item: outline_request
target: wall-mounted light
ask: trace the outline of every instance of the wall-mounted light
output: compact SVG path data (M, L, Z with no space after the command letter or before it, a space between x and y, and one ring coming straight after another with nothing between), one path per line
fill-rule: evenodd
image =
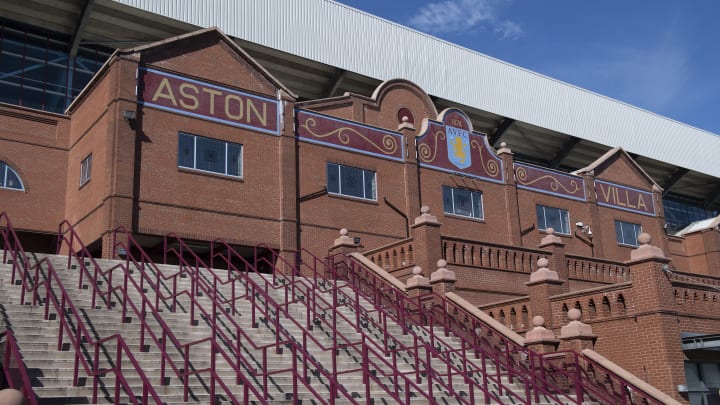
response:
M577 221L575 225L579 228L581 232L587 235L588 235L588 237L592 238L592 231L590 225L585 224L581 221Z
M126 110L123 110L123 118L128 121L132 121L136 119L136 111L128 109L124 109Z

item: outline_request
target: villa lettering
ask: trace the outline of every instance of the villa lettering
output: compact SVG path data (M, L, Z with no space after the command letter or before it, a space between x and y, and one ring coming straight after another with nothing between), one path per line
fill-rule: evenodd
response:
M655 215L655 207L651 193L637 190L616 184L596 180L596 191L598 204L621 209L629 210L649 215Z

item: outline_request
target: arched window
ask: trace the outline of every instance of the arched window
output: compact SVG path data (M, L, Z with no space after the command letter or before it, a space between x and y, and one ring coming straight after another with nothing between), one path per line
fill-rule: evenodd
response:
M19 190L24 190L23 184L17 172L4 162L0 161L0 188L14 189Z

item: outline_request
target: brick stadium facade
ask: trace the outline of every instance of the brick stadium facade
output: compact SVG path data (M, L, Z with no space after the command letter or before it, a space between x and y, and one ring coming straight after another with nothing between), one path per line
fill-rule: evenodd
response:
M610 151L582 170L568 173L514 161L511 144L494 150L461 109L437 111L429 96L413 83L400 79L385 82L371 95L349 95L297 103L296 96L220 31L208 29L158 43L116 52L63 115L0 104L0 158L22 179L22 190L0 189L3 210L8 212L31 250L52 251L56 225L67 218L100 257L113 257L111 231L120 226L130 229L151 250L171 231L194 242L200 254L217 237L243 249L265 244L291 255L301 247L317 254L326 253L343 227L356 239L354 248L405 282L417 264L428 277L442 257L456 276L454 291L518 333L527 332L534 315L543 315L547 326L559 334L570 308L578 308L596 336L596 350L661 390L682 400L677 388L686 382L680 333L715 334L720 330L720 231L709 228L680 237L666 236L661 189L620 147ZM546 257L557 278L530 279L541 257ZM656 250L639 238L640 229L650 235ZM414 219L436 216L436 225Z

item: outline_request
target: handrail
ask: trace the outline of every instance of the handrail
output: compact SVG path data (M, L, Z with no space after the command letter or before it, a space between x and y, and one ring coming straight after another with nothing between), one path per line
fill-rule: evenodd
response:
M138 403L135 394L123 374L120 365L124 354L133 364L134 368L141 380L143 388L143 403L148 403L148 395L154 399L156 403L162 403L142 369L137 363L133 355L128 349L120 335L114 335L106 339L116 338L117 342L117 353L111 368L100 369L98 356L91 362L85 357L87 352L83 351L83 344L87 344L93 347L96 353L105 340L94 338L89 332L84 321L63 284L60 276L53 266L49 259L45 257L37 262L28 269L21 269L23 274L27 274L34 270L34 278L21 278L20 289L33 293L33 304L40 302L38 292L41 287L45 287L44 304L45 308L44 315L45 320L50 318L50 305L52 305L60 323L58 334L58 351L63 347L63 340L66 334L74 351L74 365L73 384L77 385L79 377L79 368L81 364L87 376L93 378L93 402L97 402L97 396L99 377L110 372L115 373L115 402L120 401L120 389L124 391L134 404ZM19 254L24 254L20 243L17 239L13 245L16 248L11 251L13 257L17 258ZM3 237L10 235L16 237L15 232L3 232ZM12 227L6 215L6 229ZM22 260L23 265L29 264L28 260ZM20 303L25 304L23 295ZM7 240L3 247L8 247Z
M353 325L350 320L337 310L341 306L335 289L331 303L318 294L317 289L299 280L286 282L298 285L292 289L307 299L296 301L306 306L306 326L301 325L292 315L288 314L290 321L300 328L311 329L315 326L326 325L332 332L333 350L343 349L348 350L355 349L357 353L363 360L360 364L363 368L363 373L374 380L382 387L397 401L401 401L399 387L405 387L405 396L410 395L410 388L414 388L416 393L423 396L428 400L432 400L432 387L433 383L446 387L452 393L452 387L447 387L442 377L436 370L432 368L427 359L421 359L413 371L401 372L398 368L398 353L404 350L417 352L415 357L419 358L418 349L426 347L416 344L408 346L393 338L391 342L386 339L383 347L359 328L355 329L362 334L359 342L352 342L337 325L338 320L344 321L346 325ZM220 244L224 250L213 256L223 258L225 264L235 272L239 271L231 264L233 256L238 259L245 261L232 247L222 240L216 240L213 244ZM277 260L286 266L291 265L276 252L271 251L273 261ZM421 371L426 374L427 382L427 387L421 386L417 382L420 378ZM395 383L388 387L379 378L380 373L384 378L391 378ZM287 292L292 286L285 283L283 286ZM330 320L326 318L323 314L331 314ZM290 280L295 280L293 271L290 276ZM315 275L317 276L316 266L312 266ZM388 346L394 346L394 350L388 350ZM344 342L339 345L338 338ZM222 256L223 251L229 256ZM283 277L282 273L274 276ZM385 360L388 356L392 360ZM370 388L366 383L366 389ZM406 402L410 401L408 396ZM215 250L214 246L211 251Z
M563 352L561 356L562 364L557 365L558 354L554 353L541 356L536 354L531 349L522 349L530 366L522 367L541 379L535 383L537 388L550 387L556 392L560 392L563 380L570 383L575 390L577 403L582 403L584 396L610 404L616 404L627 403L628 392L649 404L662 404L664 400L640 385L625 377L631 373L622 374L596 359L583 353L569 352ZM463 337L463 329L468 336L475 338L479 335L477 325L467 328L459 319L471 319L481 321L485 330L491 334L506 336L505 340L520 349L524 343L524 339L507 328L499 327L493 319L488 317L484 320L472 311L460 311L458 307L450 306L448 300L453 301L465 308L470 305L454 293L447 293L446 298L434 296L434 300L440 299L441 304L434 307L441 309L442 314L453 314L448 320L450 325L454 324L462 328L452 328L455 335ZM592 373L596 370L601 370L604 378L593 378ZM619 387L625 387L621 390L610 391L608 387ZM448 323L442 323L444 327L448 328Z
M645 393L655 400L654 403L668 405L682 405L674 399L622 368L598 353L591 349L584 349L582 352L585 361L592 365L594 369L599 370L607 374L613 374L621 379L626 383L620 390L630 393L641 392Z
M38 405L37 399L30 381L29 376L21 355L13 333L11 329L0 331L0 340L5 337L5 349L2 355L2 370L8 388L18 389L23 395L26 401L26 405ZM10 366L12 360L17 366L17 372L19 375L22 385L18 385L16 380L12 378L13 374Z
M207 369L203 369L190 371L190 349L206 342L210 343L210 360L214 363L216 354L221 355L236 374L236 380L244 385L244 403L248 404L248 394L250 390L263 403L267 403L267 396L259 391L243 370L254 370L253 365L249 363L241 353L228 353L223 344L218 342L217 329L211 326L211 337L198 339L185 343L181 342L159 313L160 299L171 299L169 306L170 311L176 311L179 296L188 296L192 310L190 323L195 324L194 308L198 308L205 319L215 321L216 314L221 311L214 305L210 314L197 301L195 296L200 293L193 284L191 291L177 291L177 278L186 273L183 269L171 276L165 276L124 228L120 227L114 233L113 249L124 248L127 256L125 264L117 265L105 272L108 286L108 294L119 290L122 294L124 315L128 305L142 322L141 330L140 347L144 347L145 333L149 333L152 341L161 352L161 381L165 380L166 364L169 364L176 376L183 381L183 397L186 402L189 396L189 376L207 372L210 376L210 396L215 398L215 384L217 383L233 401L237 403L237 398L212 366ZM155 334L143 318L149 313L162 328L162 337ZM183 364L179 367L167 352L168 340L173 348L183 355ZM112 272L118 269L123 272L123 281L120 286L113 288ZM140 309L128 294L128 285L133 286L142 301ZM162 280L172 280L172 290L167 297L162 292ZM140 274L140 283L130 273L131 262L133 267L138 269ZM126 232L125 239L133 246L117 241L117 233ZM155 294L155 303L144 290L148 285ZM266 353L267 349L276 345L252 346L257 350L261 350ZM140 252L140 260L134 257L133 251ZM209 290L203 289L202 294L212 294ZM155 272L154 280L148 269ZM256 375L250 371L249 375ZM94 266L98 264L93 260Z
M256 281L249 277L243 277L247 273L236 270L228 270L228 281L224 281L191 250L180 237L174 234L168 234L165 239L164 255L167 259L167 253L173 253L180 263L180 267L188 267L192 273L192 280L200 287L207 289L206 295L213 301L214 305L222 305L228 302L219 300L217 283L223 284L234 281L241 276L246 286L251 286L249 295L253 308L253 325L256 325L255 309L262 310L262 306L255 305L256 295L260 295L261 299L267 307L272 306L274 311L265 310L266 319L270 319L273 311L275 314L273 327L275 328L277 342L276 346L278 351L285 345L290 346L294 354L302 356L302 362L303 376L297 375L297 365L287 369L278 370L275 372L290 371L293 375L294 386L299 381L322 403L326 403L326 398L321 394L309 383L308 374L309 365L313 367L329 381L332 394L329 401L333 405L337 394L341 394L352 403L357 403L350 392L337 381L337 373L327 371L306 349L307 339L312 340L321 350L328 351L337 349L333 347L324 347L308 331L303 331L302 340L304 344L299 344L283 325L279 322L281 315L289 319L286 309L288 302L279 305L268 293L269 283L265 280L265 289L258 285ZM221 315L225 317L224 321L244 333L233 317L223 311L219 311ZM206 280L198 274L201 266L209 271L212 278L212 284L208 284ZM257 272L257 254L256 262L252 265L243 259L246 267ZM173 239L178 245L180 250L168 247L168 239ZM185 260L185 255L189 255L195 260L195 266ZM335 358L333 355L333 369L336 370ZM220 325L213 324L213 329L218 330ZM263 386L267 394L267 380ZM297 388L292 391L297 396ZM231 279L230 274L234 275L236 279ZM284 340L280 341L281 333ZM231 296L232 301L237 298ZM265 362L262 369L266 369Z
M418 299L410 299L404 294L389 286L391 297L383 297L385 291L375 291L378 285L388 285L372 273L364 270L364 266L353 257L336 256L329 258L332 262L328 270L334 276L347 282L355 289L357 294L361 294L372 303L385 313L396 317L396 322L408 322L415 327L408 329L410 333L415 334L415 329L422 330L430 339L430 351L437 345L440 349L439 357L445 359L449 370L454 371L452 361L453 356L458 357L464 372L472 371L481 373L482 382L472 380L468 382L477 389L486 390L490 380L497 386L497 395L510 395L514 401L527 404L531 402L531 395L543 394L560 402L559 396L536 384L536 378L528 373L519 372L518 368L526 366L519 359L538 360L522 348L499 336L492 336L492 340L486 336L476 335L476 327L468 328L454 328L453 333L462 339L462 351L454 351L448 340L448 332L455 318L460 310L447 301L430 309ZM516 378L524 383L525 393L521 396L502 380L506 376L511 384ZM485 365L488 361L496 366L495 374L489 376L485 371ZM469 357L479 358L482 368L472 368L477 361ZM432 326L445 326L445 332L439 333ZM332 270L343 266L348 266L346 272ZM443 299L433 295L433 299ZM406 312L413 315L407 317ZM475 326L480 327L479 322Z

